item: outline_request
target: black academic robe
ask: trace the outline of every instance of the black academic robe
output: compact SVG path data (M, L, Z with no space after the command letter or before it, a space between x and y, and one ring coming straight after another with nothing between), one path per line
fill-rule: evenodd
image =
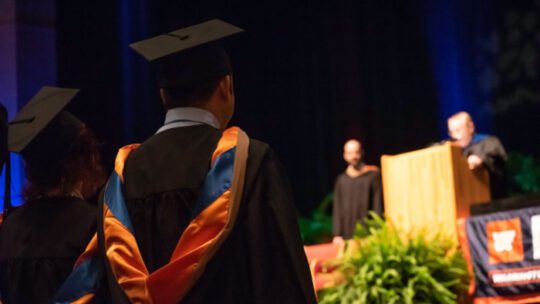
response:
M181 303L312 303L316 301L308 265L301 241L290 189L283 170L276 156L266 144L250 139L244 191L239 213L232 232L216 253L197 282ZM127 160L124 172L126 205L134 228L134 234L148 271L154 271L167 263L182 233L190 221L190 215L201 185L209 170L211 157L221 136L221 131L206 125L169 129L153 136L131 153Z
M56 197L42 199L30 202L12 211L1 226L0 231L0 293L4 304L19 303L50 303L59 288L71 272L76 260L83 251L96 231L96 219L97 211L96 207L75 197Z
M357 223L358 223L367 216L369 211L372 210L382 215L383 207L381 176L379 171L369 171L357 177L351 177L345 173L340 174L336 180L334 190L333 215L333 232L335 236L341 236L347 240L353 237Z
M473 154L478 156L482 159L484 167L487 169L490 179L490 186L492 199L502 198L506 195L505 176L505 164L507 159L507 155L505 150L498 138L494 136L480 134L476 134L473 138L472 142L465 148L463 150L464 155L468 156Z

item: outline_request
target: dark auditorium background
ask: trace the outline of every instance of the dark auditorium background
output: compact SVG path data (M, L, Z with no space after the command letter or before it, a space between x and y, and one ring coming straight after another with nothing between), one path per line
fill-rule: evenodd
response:
M116 149L125 144L142 141L158 129L165 115L160 106L151 66L128 47L129 43L213 18L219 18L245 29L245 33L234 38L226 44L234 65L237 106L233 124L239 125L252 137L268 142L278 154L291 180L298 209L305 214L315 207L333 187L334 179L345 167L342 157L342 146L346 139L356 137L365 144L367 161L378 165L381 154L395 154L423 147L446 138L446 117L460 110L468 110L475 119L478 131L497 135L510 152L540 159L540 1L434 0L402 1L291 1L277 0L167 1L133 0L106 1L0 0L0 97L0 101L20 107L44 85L81 88L81 93L68 109L88 123L102 141L105 164L111 170Z

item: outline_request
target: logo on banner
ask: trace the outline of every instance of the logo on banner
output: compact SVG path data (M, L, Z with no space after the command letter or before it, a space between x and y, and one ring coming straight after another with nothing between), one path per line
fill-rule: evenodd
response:
M523 245L520 218L514 218L507 220L493 221L486 223L486 228L488 243L488 247L489 261L491 264L508 263L522 261L524 257Z

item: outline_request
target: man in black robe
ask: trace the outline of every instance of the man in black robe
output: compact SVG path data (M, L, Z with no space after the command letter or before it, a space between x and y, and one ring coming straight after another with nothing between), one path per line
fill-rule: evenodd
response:
M167 264L181 235L190 222L193 209L210 166L212 155L224 129L233 115L235 100L230 62L222 47L213 43L208 43L168 57L161 65L159 79L160 95L167 112L164 125L151 137L128 156L124 171L124 193L127 208L133 227L133 233L147 269L151 273ZM229 236L207 265L202 275L180 302L184 303L316 303L310 273L300 236L290 187L283 168L275 154L266 143L250 139L243 195L235 224ZM196 37L198 32L171 34L166 37ZM115 304L122 300L113 298Z
M455 143L463 149L463 153L467 158L468 165L471 170L483 167L487 169L490 177L490 189L492 199L504 197L506 193L505 188L505 165L507 158L505 150L498 138L494 136L476 133L474 123L470 115L466 112L459 112L448 118L448 128L450 137L455 141Z
M370 209L381 215L383 208L381 178L380 172L376 166L366 165L362 159L362 151L361 144L358 140L350 139L344 146L344 152L343 156L348 165L347 169L336 179L334 190L333 219L333 231L334 235L349 239L353 237L356 225L367 216Z

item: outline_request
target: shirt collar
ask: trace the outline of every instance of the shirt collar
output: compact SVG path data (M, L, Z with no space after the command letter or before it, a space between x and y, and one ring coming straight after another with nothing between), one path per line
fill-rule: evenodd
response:
M209 125L219 130L219 122L217 118L210 112L206 110L198 108L192 107L180 107L178 108L174 108L167 111L164 124L157 132L158 133L170 129L174 128L205 124Z

